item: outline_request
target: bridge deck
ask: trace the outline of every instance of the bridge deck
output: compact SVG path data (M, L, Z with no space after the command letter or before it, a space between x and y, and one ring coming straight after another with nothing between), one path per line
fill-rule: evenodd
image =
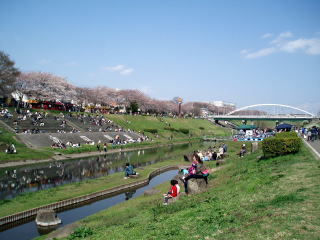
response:
M233 115L213 115L208 117L211 118L215 120L282 120L297 121L310 120L317 119L317 118L313 116L309 116L303 115L300 116L276 115Z

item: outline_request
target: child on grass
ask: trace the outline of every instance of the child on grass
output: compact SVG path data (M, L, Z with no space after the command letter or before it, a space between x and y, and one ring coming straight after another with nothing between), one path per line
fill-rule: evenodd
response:
M171 198L177 197L179 195L180 191L180 186L178 185L178 181L176 180L171 180L170 185L171 183L171 188L169 192L166 194L164 194L164 203L162 204L166 205L168 204L168 200Z

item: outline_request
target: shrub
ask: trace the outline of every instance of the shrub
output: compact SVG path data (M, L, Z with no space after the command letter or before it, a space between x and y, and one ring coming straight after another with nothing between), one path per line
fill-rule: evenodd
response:
M189 134L189 129L185 129L181 128L178 130L184 134Z
M289 132L288 133L284 133L278 134L274 137L264 139L262 142L262 148L264 155L264 156L269 157L284 155L292 153L297 153L300 149L302 144L302 140L298 137L296 133L292 132L293 133Z
M203 127L199 127L200 130L204 130L206 128Z
M179 130L172 127L165 127L164 129L169 131L174 132L174 131L178 132Z
M158 132L158 130L156 129L144 129L145 132L149 132L153 134L159 133Z
M76 228L74 232L70 235L69 235L67 239L69 240L78 239L84 239L93 234L93 232L91 228L90 227L82 226L77 228Z
M291 138L298 137L297 133L295 132L289 131L291 132L285 132L277 133L275 136L275 137L280 138Z

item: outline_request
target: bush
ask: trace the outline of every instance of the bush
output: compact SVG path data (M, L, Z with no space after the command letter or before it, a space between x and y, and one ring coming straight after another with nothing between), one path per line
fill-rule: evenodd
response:
M175 131L176 132L180 131L179 130L172 127L166 127L163 129L173 132Z
M295 132L289 131L291 132L284 132L278 133L274 136L277 138L293 138L298 137L297 133Z
M156 129L144 129L145 132L149 132L153 134L159 133L158 132L158 130Z
M262 141L262 149L265 157L272 157L284 155L292 153L297 153L300 149L302 145L302 141L301 138L299 138L295 132L283 132L285 133L280 133L275 136L276 137L267 138Z
M206 128L203 127L199 127L200 130L204 130Z
M181 128L178 130L184 134L189 134L189 129L185 129Z
M69 240L78 239L84 239L93 234L93 232L91 228L90 227L82 226L77 228L76 228L74 232L70 235L69 235L67 239Z

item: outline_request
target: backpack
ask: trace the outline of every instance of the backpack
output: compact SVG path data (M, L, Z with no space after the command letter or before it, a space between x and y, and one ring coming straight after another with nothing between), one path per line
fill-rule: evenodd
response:
M206 169L201 172L204 177L207 177L209 174L209 170L206 168L204 168Z

